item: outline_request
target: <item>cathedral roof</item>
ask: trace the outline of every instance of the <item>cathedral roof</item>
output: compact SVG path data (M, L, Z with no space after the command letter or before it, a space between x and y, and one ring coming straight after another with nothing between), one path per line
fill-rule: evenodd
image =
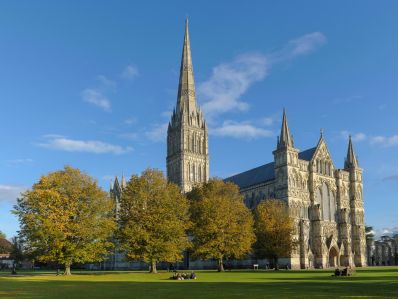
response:
M255 185L276 179L275 178L274 162L272 162L244 172L238 174L225 179L223 181L235 183L241 189L254 185Z
M230 182L234 183L239 186L240 189L246 188L251 186L270 181L275 179L274 161L270 163L266 164L224 179L225 182ZM299 159L308 161L312 161L311 160L316 150L316 147L311 148L299 153Z
M300 152L299 155L299 159L309 161L311 161L313 156L315 152L317 147L313 147L313 148L308 149Z

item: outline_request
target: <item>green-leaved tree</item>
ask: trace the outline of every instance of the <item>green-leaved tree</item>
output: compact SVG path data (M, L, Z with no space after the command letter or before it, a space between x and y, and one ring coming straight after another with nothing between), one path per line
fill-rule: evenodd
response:
M195 187L188 195L191 203L191 217L193 224L192 231L193 255L199 258L209 259L212 258L218 260L218 271L224 271L223 263L225 259L238 259L243 257L250 252L253 243L255 239L253 231L253 219L251 211L244 204L242 195L240 194L238 186L232 183L226 183L219 179L211 179L210 181L200 186Z
M122 248L126 251L128 259L135 260L142 260L150 264L150 272L157 273L156 263L160 262L168 262L172 263L181 260L183 256L183 251L189 247L189 241L187 235L187 231L190 226L188 201L177 186L168 182L161 171L153 169L147 169L139 176L132 176L122 194L120 205L120 226L119 237Z
M62 170L53 172L41 177L39 181L33 185L32 189L23 193L14 208L14 213L18 216L21 227L20 236L24 241L25 249L29 255L42 262L55 262L65 266L65 275L71 275L70 268L73 263L85 263L102 261L109 253L113 246L111 238L116 226L113 213L114 205L107 193L103 191L91 177L74 168L67 166Z
M255 253L258 258L266 258L274 264L276 271L278 268L278 259L281 257L288 257L294 249L296 245L296 241L293 239L294 227L293 219L289 216L288 207L283 201L273 199L269 199L262 202L256 207L255 214L255 232L257 240L254 245Z

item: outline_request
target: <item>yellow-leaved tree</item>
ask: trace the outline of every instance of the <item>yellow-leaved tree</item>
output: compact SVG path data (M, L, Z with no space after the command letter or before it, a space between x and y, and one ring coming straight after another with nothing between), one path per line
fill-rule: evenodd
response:
M156 266L158 262L168 262L172 263L181 260L183 256L183 251L189 247L190 243L187 236L187 231L190 226L188 201L176 185L168 182L161 171L153 169L147 169L139 176L136 175L132 176L122 194L120 205L120 221L119 238L122 248L127 252L127 257L131 260L142 260L150 264L150 272L154 273L158 272Z
M282 257L289 257L296 244L295 240L293 239L294 225L293 219L289 215L288 208L285 202L273 199L268 199L263 201L256 207L255 214L255 232L257 240L254 245L255 254L259 258L267 258L274 266L276 271L278 268L278 259Z
M103 261L110 252L113 246L111 239L116 227L115 218L113 214L114 208L113 202L109 197L107 193L103 191L91 177L83 173L78 169L67 166L62 170L53 172L41 177L39 181L33 185L32 189L22 193L14 208L14 213L18 216L21 228L20 237L24 242L24 247L29 254L39 261L46 262L55 262L65 267L65 275L71 275L70 268L72 264Z
M218 260L218 271L224 271L223 263L225 259L238 259L243 257L250 252L255 236L253 232L253 219L251 211L244 204L242 195L240 194L238 186L232 183L227 183L219 179L211 179L210 181L194 188L187 196L191 204L191 217L193 224L192 231L193 255L197 257L207 259L212 258Z

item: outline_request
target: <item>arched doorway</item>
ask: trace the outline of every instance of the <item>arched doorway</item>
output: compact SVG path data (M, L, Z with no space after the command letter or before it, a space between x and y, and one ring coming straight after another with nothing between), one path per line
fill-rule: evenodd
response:
M332 246L329 252L329 267L337 267L339 266L338 259L338 252L336 248Z

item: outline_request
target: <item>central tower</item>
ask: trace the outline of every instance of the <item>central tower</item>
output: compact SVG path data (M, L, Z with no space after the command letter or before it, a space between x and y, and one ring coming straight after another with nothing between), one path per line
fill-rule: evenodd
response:
M188 18L185 25L185 33L180 70L180 74L177 99L177 103L168 126L167 137L167 177L169 181L179 185L183 192L189 192L194 185L203 183L208 181L209 174L208 135L207 127L202 113L196 101L195 88L189 36Z

